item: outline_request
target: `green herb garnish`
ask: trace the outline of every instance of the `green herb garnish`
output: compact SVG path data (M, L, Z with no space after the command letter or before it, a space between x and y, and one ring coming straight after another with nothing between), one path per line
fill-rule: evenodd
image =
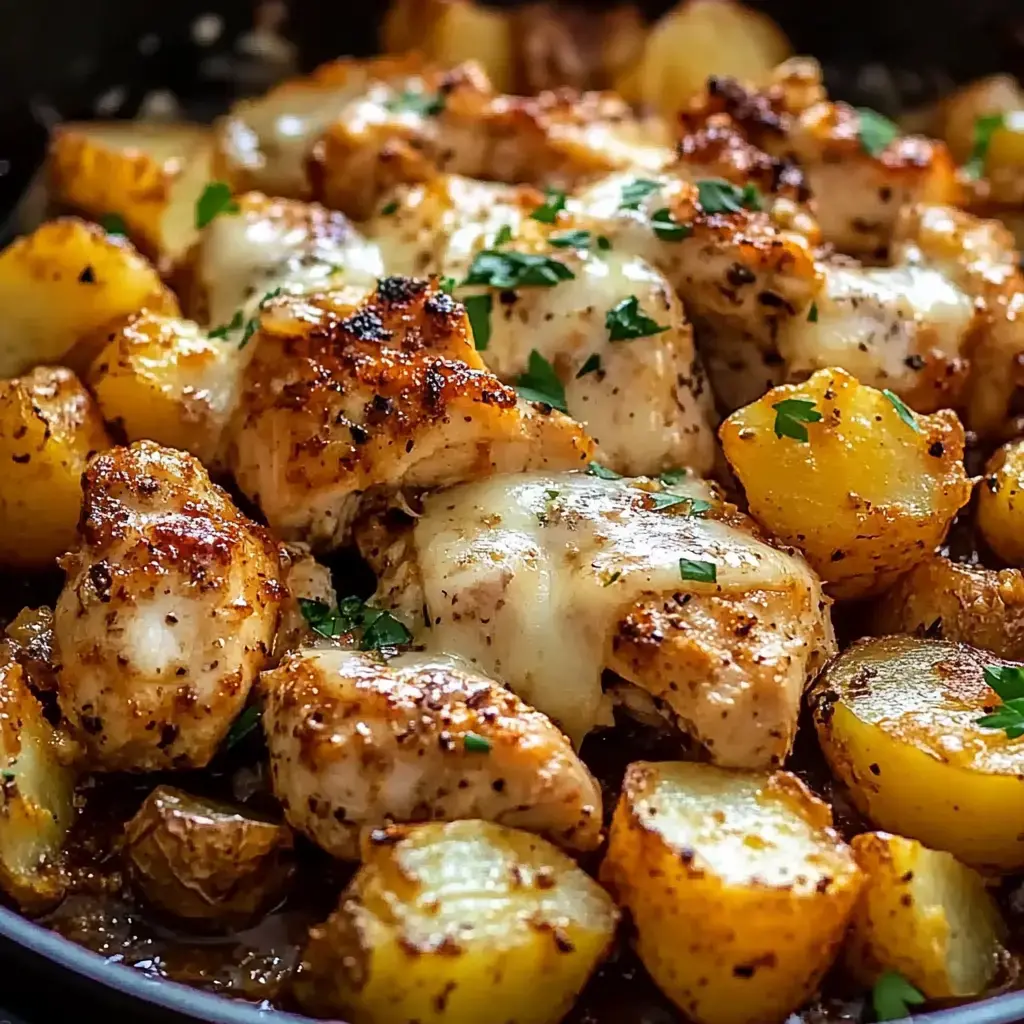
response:
M807 321L813 323L817 323L819 316L819 310L816 302L812 301L807 316Z
M588 465L587 474L605 480L617 480L622 478L621 475L602 465L592 460Z
M546 201L531 212L530 218L543 223L552 224L556 222L559 213L566 207L566 192L555 189L546 189Z
M224 748L229 750L236 746L258 727L261 719L261 709L255 704L244 709L241 713L233 722L224 740Z
M494 250L480 251L475 257L463 285L486 285L501 289L512 289L525 286L552 287L564 280L574 279L575 275L566 265L545 256Z
M471 753L489 753L492 746L490 740L477 734L472 732L464 733L463 742L465 751Z
M805 424L822 421L822 414L816 410L814 401L803 399L785 399L771 406L776 412L774 430L777 438L787 437L806 444L810 438Z
M263 310L268 302L283 293L283 288L278 287L265 294L258 304L258 313L247 321L241 338L238 347L240 349L244 349L252 337L258 330L260 326L260 317L259 312Z
M400 204L398 200L394 199L385 204L380 211L380 215L385 216L390 216L397 212Z
M212 329L208 333L210 338L224 339L231 332L241 329L245 321L243 312L239 309L234 314L231 321Z
M884 389L882 393L894 407L900 419L917 433L921 433L921 429L916 420L913 414L898 396L888 389Z
M599 250L606 251L611 250L612 246L611 242L605 235L599 235L596 239L596 243Z
M741 188L724 179L703 179L696 182L699 203L704 213L709 214L742 212L746 210L758 211L762 209L761 194L755 185L747 184Z
M99 223L108 235L121 236L128 236L128 229L126 223L122 216L116 213L109 213L104 215L99 219Z
M660 325L641 311L639 307L639 302L636 296L631 296L615 305L606 315L605 322L611 342L629 340L658 334L667 331L669 327Z
M859 124L858 137L862 147L868 154L877 158L899 135L899 128L895 123L883 115L869 108L859 107L857 111L859 118Z
M548 239L549 244L558 248L569 248L584 249L589 247L591 243L591 233L586 230L575 229L550 235Z
M653 511L660 511L684 504L688 505L687 515L700 516L711 508L711 504L699 498L674 494L670 492L647 492L647 497L653 501Z
M709 583L717 583L717 568L715 563L699 560L691 560L680 558L679 563L680 574L683 581L691 581Z
M313 631L326 638L335 638L362 629L361 650L368 650L401 645L409 642L411 635L407 628L388 611L370 606L361 599L353 596L345 598L333 609L326 603L314 600L299 599L300 610Z
M360 647L364 650L378 650L385 647L393 647L408 643L412 637L405 625L388 611L365 605L362 614L363 637Z
M466 297L463 301L470 323L476 350L485 351L489 344L491 333L491 315L493 307L493 296L489 293L485 293Z
M925 997L899 973L888 970L879 977L872 989L872 1002L876 1021L885 1021L908 1018L911 1014L910 1006L924 1004Z
M973 146L971 155L964 167L964 171L972 177L977 178L983 175L992 137L995 131L1003 127L1005 123L1005 115L1000 113L979 116L976 120L973 131Z
M987 666L984 670L984 678L987 685L996 692L1002 703L991 713L976 720L976 724L986 728L1005 730L1008 739L1017 739L1024 734L1024 669L1016 666Z
M503 224L496 233L493 244L496 247L506 244L513 239L513 233L511 227L507 224Z
M669 208L665 207L658 210L652 215L651 224L653 231L659 239L667 241L680 241L690 236L693 231L691 225L681 224L675 221Z
M528 401L541 403L563 412L567 412L565 389L550 363L534 348L529 355L527 371L519 376L516 382L516 389L520 396Z
M418 91L405 90L385 103L387 110L397 113L410 113L425 117L435 116L444 110L445 103L444 98L441 94Z
M454 289L456 286L455 278L450 276L444 276L439 279L438 286L441 291L449 295L453 294Z
M622 574L621 570L616 570L602 583L603 587L607 587L611 585L621 578Z
M684 468L677 468L664 471L658 477L659 481L665 486L673 486L689 476L689 471Z
M226 182L214 181L206 185L195 206L195 225L198 230L204 228L220 214L240 212L238 204L233 198L231 188Z
M635 179L622 187L619 208L623 210L638 210L643 200L659 190L662 186L659 182L646 179Z
M591 373L600 371L602 367L600 355L595 352L589 356L575 375L577 380Z

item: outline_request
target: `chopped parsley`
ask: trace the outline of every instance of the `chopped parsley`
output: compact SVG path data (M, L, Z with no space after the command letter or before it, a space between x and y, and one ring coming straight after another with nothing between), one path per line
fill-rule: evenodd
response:
M602 583L603 587L608 587L620 579L622 575L621 570L616 570Z
M807 321L813 323L817 323L819 318L819 310L816 301L812 301L807 316Z
M563 412L567 412L565 389L550 363L534 348L529 355L527 371L519 376L516 382L516 389L520 396L528 401L541 403Z
M688 477L689 471L684 468L677 468L664 471L658 477L660 483L666 486L672 486L680 482Z
M12 781L16 778L16 774L13 770L9 769L5 769L0 772L0 778L2 778L4 782L8 782Z
M687 515L700 516L711 508L711 504L699 498L674 494L670 492L648 492L647 497L653 501L653 511L659 511L685 504L689 507L686 510Z
M439 279L438 286L442 292L451 295L456 287L456 282L454 278L450 276L444 276Z
M859 118L858 138L864 151L874 157L878 157L899 135L898 126L888 118L870 108L858 107L857 111Z
M411 634L403 623L386 610L373 608L365 605L362 614L363 637L360 647L364 650L379 650L385 647L392 647L408 643L411 639Z
M325 638L335 638L362 629L362 638L360 647L363 651L406 644L412 639L409 630L388 611L370 606L361 599L353 596L344 599L333 609L326 603L314 600L299 599L300 610L312 630Z
M774 431L777 438L787 437L806 444L809 440L809 435L805 424L822 421L822 414L816 410L814 401L804 399L785 399L771 406L776 412Z
M588 465L587 474L605 480L616 480L621 479L621 475L602 465L592 460Z
M679 558L679 564L680 574L683 581L690 581L710 583L717 583L717 566L712 562Z
M230 321L212 329L208 332L210 338L222 339L227 337L229 333L241 329L245 321L243 312L239 308L235 313Z
M225 738L224 745L225 749L229 750L236 746L258 727L261 719L261 711L258 706L253 705L244 709L241 713L233 722Z
M1016 739L1024 735L1024 669L1016 666L987 666L984 670L985 683L999 696L1002 703L991 712L976 720L976 724L986 728L1004 730L1008 739Z
M283 289L280 286L266 293L260 301L256 315L247 321L238 347L244 349L252 337L260 327L260 319L259 312L263 310L268 302L283 293Z
M635 179L622 187L619 208L623 210L638 210L643 200L658 191L661 187L661 183L647 179Z
M973 131L973 146L971 155L964 167L964 171L973 178L981 177L984 172L989 148L993 134L1005 125L1005 115L1000 113L979 116L976 120Z
M490 249L479 252L473 261L463 285L486 285L501 289L512 289L525 286L552 287L564 280L569 280L575 277L574 273L562 263L544 256L514 252L507 252Z
M656 236L660 239L666 241L680 241L690 236L693 230L690 225L680 224L675 221L669 208L665 207L654 212L651 219L651 226Z
M894 407L900 419L917 433L921 433L921 429L916 420L914 415L898 396L888 389L884 389L882 393Z
M471 753L489 753L492 745L490 740L473 732L467 732L463 738L463 742L465 751Z
M547 523L553 514L554 510L554 506L560 495L559 491L552 489L545 489L545 495L544 510L536 516L542 524Z
M586 230L575 229L553 234L548 237L549 244L558 248L571 248L582 249L589 248L591 241L591 233Z
M611 241L605 235L598 235L596 238L596 243L599 250L604 251L609 251L612 247Z
M466 297L463 302L466 309L472 331L476 350L485 351L489 344L491 333L491 315L493 307L493 296L489 293L485 293Z
M631 296L617 304L606 313L605 323L611 341L631 340L654 335L667 331L669 327L660 325L641 311L639 307L639 301L636 296Z
M419 91L405 90L384 104L387 110L396 113L410 113L425 117L430 117L438 115L444 110L445 103L442 94Z
M575 375L577 380L593 372L601 372L602 366L600 354L594 353L589 356Z
M231 188L226 182L214 181L207 184L195 204L195 225L198 230L204 228L209 224L219 215L239 212L239 205L233 198Z
M531 219L548 224L556 223L558 215L566 206L566 192L555 189L546 189L546 201L531 212Z
M116 213L109 213L102 216L99 221L100 224L108 235L115 235L128 236L128 229L126 223L122 216Z
M399 208L399 202L397 199L393 199L383 206L380 211L380 215L385 216L390 216L397 212Z
M887 971L878 978L872 990L872 1002L876 1021L903 1019L911 1016L910 1006L922 1005L925 1001L924 996L899 973L892 971Z
M496 233L493 244L496 248L509 242L513 239L513 233L510 225L505 224L500 227Z
M757 187L749 183L741 188L724 179L703 179L696 182L699 203L705 214L736 213L746 210L758 211L762 209L762 197Z

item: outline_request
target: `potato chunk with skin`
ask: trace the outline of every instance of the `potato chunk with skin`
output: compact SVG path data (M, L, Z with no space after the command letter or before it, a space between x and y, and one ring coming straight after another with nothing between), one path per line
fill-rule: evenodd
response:
M1024 567L1024 440L1009 443L998 450L988 462L982 482L978 490L977 523L985 541L997 555L1013 566Z
M857 836L851 845L867 879L856 910L845 949L846 966L861 983L871 986L885 971L896 971L929 998L980 996L993 977L1005 952L1001 944L1006 928L980 874L959 863L950 853L931 850L915 840L880 832Z
M56 734L26 683L22 667L14 661L6 661L0 668L0 889L16 901L23 910L38 911L59 900L66 884L61 871L61 846L72 821L74 776L59 760ZM7 653L0 649L0 660Z
M155 269L122 237L109 236L100 228L76 218L61 218L49 221L0 252L0 376L13 376L41 363L64 362L76 369L84 367L96 350L95 333L145 306L154 311L178 314L178 302L161 281Z
M1024 575L1017 569L994 570L955 562L935 554L919 564L873 602L868 631L877 636L909 634L964 643L990 651L1003 658L1024 660Z
M949 851L966 863L979 868L1010 871L1024 867L1024 743L999 729L983 728L976 721L1000 702L984 680L984 667L1007 664L993 655L961 644L898 636L857 641L825 669L810 694L820 745L833 772L847 787L852 803L877 826L919 840L931 848Z
M608 851L600 875L633 918L640 958L663 993L700 1024L767 1024L781 1021L812 994L837 952L863 880L850 849L831 828L830 810L791 773L740 773L702 764L637 762L629 766L612 823Z
M610 945L619 915L609 895L568 857L538 836L486 822L466 820L370 832L363 845L363 865L341 896L339 907L323 925L313 929L293 990L306 1012L347 1020L353 1024L387 1024L414 1020L424 1024L473 1024L496 1019L524 1024L554 1024L561 1020Z
M149 903L160 910L197 925L244 927L283 896L293 871L291 834L287 827L168 786L158 786L125 827L126 854L132 878Z
M71 371L60 367L40 367L23 377L0 382L0 563L24 569L52 567L54 560L74 545L81 502L81 476L91 455L111 444L95 402Z
M852 598L880 592L939 545L958 509L970 498L970 485L963 468L964 430L954 413L946 410L927 416L916 416L840 369L819 370L805 383L776 388L728 418L719 431L725 455L744 487L752 515L779 538L801 549L836 598ZM796 420L787 417L785 409L796 410ZM805 405L776 406L796 401Z

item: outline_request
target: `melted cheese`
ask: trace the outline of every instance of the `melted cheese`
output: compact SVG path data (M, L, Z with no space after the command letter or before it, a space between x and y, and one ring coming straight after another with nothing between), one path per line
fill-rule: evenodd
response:
M550 475L522 474L465 485L429 496L414 531L430 631L422 638L433 648L465 657L485 673L508 683L519 696L554 719L578 744L601 716L601 676L612 631L624 611L644 595L745 592L753 588L787 590L802 582L813 588L815 580L804 564L736 528L717 521L672 510L654 511L649 495L623 481L607 481L581 474ZM682 579L679 560L712 562L718 571L716 584ZM707 485L695 481L675 488L676 493L697 497L709 496Z

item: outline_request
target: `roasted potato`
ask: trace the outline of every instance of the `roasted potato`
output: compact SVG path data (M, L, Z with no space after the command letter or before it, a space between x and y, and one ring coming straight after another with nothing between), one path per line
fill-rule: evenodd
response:
M58 739L26 682L22 667L0 651L0 713L0 888L26 911L40 911L61 898L65 888L60 849L73 818L74 775L58 758Z
M1002 943L1006 930L998 909L979 875L946 852L930 850L915 840L882 832L857 835L851 846L866 877L845 948L845 965L858 981L870 987L885 971L896 971L929 998L964 997L980 995L993 977L1005 953Z
M292 837L287 826L254 817L249 813L163 785L153 790L134 817L125 826L125 854L133 882L151 905L163 912L196 925L218 927L243 927L282 899L293 872Z
M617 91L632 102L648 104L667 117L674 117L685 105L687 100L703 88L709 75L731 75L754 81L767 80L773 68L791 54L789 42L776 23L763 13L733 0L684 0L663 16L649 31L645 47L638 67L627 68L614 84Z
M44 223L33 233L18 239L0 253L0 377L11 377L42 363L62 362L76 369L83 369L95 352L97 332L144 307L173 315L179 312L176 298L163 284L155 269L122 237L109 236L100 228L76 218L61 218Z
M1024 660L1024 574L1015 569L994 570L958 563L939 555L932 555L919 564L873 602L869 620L869 631L875 635L911 634L969 644L992 652L1003 658Z
M23 608L18 614L4 629L5 641L14 657L24 668L29 685L36 691L56 690L55 666L53 656L54 637L53 632L53 612L50 607L42 606L38 608Z
M74 546L81 503L81 476L90 455L111 445L95 402L71 371L60 367L38 367L26 376L0 382L0 502L0 563L23 568L49 568L56 558Z
M803 383L774 388L758 400L732 414L719 430L726 457L743 485L752 515L775 535L801 549L836 598L853 598L879 592L928 555L942 541L957 510L969 500L970 485L963 466L964 431L955 414L947 410L918 417L880 391L863 385L841 369L820 370Z
M524 1024L555 1024L562 1019L611 943L619 914L607 893L564 854L540 837L483 821L455 821L369 832L363 843L363 865L342 894L338 909L323 925L312 930L295 985L295 994L306 1011L362 1024L394 1024L399 1021L475 1024L496 1019Z
M846 785L852 802L878 827L914 838L934 849L946 850L974 867L1006 871L1024 867L1024 742L1009 738L1002 729L984 728L976 722L999 701L984 679L984 667L1003 663L993 655L962 644L900 636L857 641L826 668L810 694L819 741L833 773Z
M657 984L687 1015L702 1024L766 1024L782 1020L810 996L837 953L863 878L850 850L832 829L830 810L787 771L765 774L735 772L700 763L634 763L627 769L600 876L631 915L636 929L638 954Z
M1024 567L1024 440L1018 440L1005 445L996 451L986 466L984 477L978 490L977 523L984 539L996 554L1012 566Z
M953 92L937 107L936 116L922 126L927 132L937 134L945 140L958 164L967 163L975 147L975 130L978 119L985 116L1024 109L1024 91L1012 75L997 74L974 81Z
M148 255L168 268L181 256L196 237L195 204L211 177L212 130L200 125L114 121L65 124L56 129L51 142L48 167L53 198L96 221L113 213L122 218L133 241Z

